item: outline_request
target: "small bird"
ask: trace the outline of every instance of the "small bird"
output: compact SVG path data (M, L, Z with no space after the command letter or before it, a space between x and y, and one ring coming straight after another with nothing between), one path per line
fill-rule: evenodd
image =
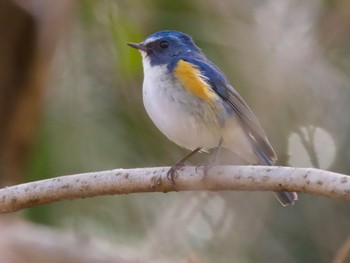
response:
M158 129L177 145L192 151L192 152L170 169L169 173L172 181L174 172L180 167L184 165L184 161L199 151L217 148L217 156L221 146L237 154L251 164L256 164L272 166L277 159L275 153L257 119L253 112L216 65L211 62L194 42L189 35L176 31L166 30L152 34L140 43L126 43L130 46L140 51L142 58L144 74L143 91L143 100L146 111ZM297 194L293 192L275 192L276 196L283 206L293 205L297 198Z

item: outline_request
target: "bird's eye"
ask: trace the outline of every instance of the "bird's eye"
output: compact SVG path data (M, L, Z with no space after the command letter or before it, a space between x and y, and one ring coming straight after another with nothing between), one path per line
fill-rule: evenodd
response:
M167 41L161 41L160 43L159 41L159 46L163 49L164 49L168 48L169 44Z

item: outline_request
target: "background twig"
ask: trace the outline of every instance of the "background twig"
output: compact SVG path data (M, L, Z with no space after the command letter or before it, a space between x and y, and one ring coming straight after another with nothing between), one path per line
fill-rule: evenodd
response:
M334 260L333 258L333 263L344 263L346 259L350 253L350 234L340 247L336 254Z

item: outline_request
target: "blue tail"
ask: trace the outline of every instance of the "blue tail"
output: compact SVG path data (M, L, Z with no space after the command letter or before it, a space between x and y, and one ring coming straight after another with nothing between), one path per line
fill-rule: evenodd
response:
M274 193L276 197L280 202L283 206L294 205L295 201L299 200L296 192L274 192ZM257 147L253 146L254 148L254 152L258 159L261 165L272 166L274 165L273 161L261 150Z

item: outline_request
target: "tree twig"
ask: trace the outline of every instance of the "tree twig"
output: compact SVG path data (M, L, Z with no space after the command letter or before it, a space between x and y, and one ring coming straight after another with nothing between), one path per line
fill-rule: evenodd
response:
M340 247L337 252L335 258L333 259L333 263L344 263L347 257L349 256L350 252L350 234L345 241Z
M12 212L33 206L47 204L58 201L106 195L126 194L144 192L166 192L175 191L167 177L168 167L158 167L154 168L120 169L72 175L59 177L7 187L0 190L0 212ZM233 190L244 191L294 191L341 199L350 200L350 176L312 168L302 168L258 166L217 166L210 169L207 176L203 181L203 170L192 167L185 167L180 170L176 179L176 191L198 191L202 190L217 191Z

